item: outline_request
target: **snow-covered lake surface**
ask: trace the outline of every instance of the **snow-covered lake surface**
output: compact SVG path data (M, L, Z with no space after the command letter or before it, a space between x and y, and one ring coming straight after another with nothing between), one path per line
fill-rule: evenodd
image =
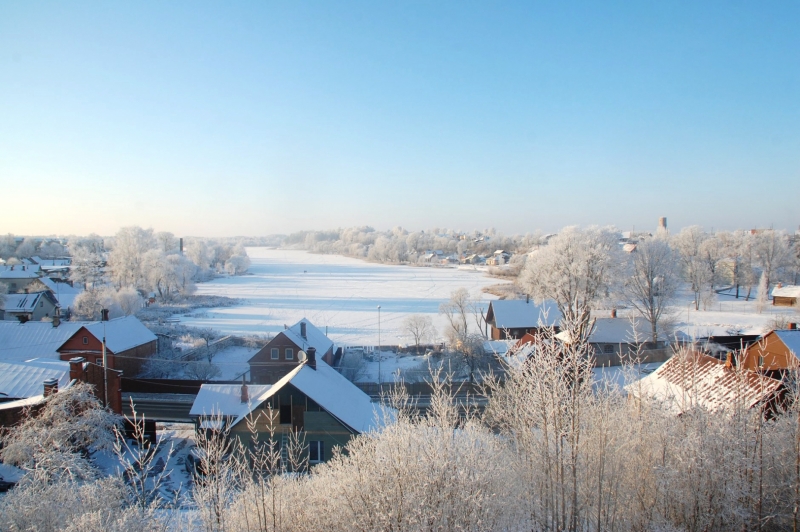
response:
M217 295L246 299L241 306L203 310L181 320L187 325L209 327L226 334L276 334L305 316L323 331L327 328L329 337L338 344L357 345L378 345L378 304L380 309L381 345L405 344L412 341L402 330L403 319L410 314L425 314L431 316L440 335L445 327L444 317L439 314L439 305L449 299L451 292L460 288L468 289L472 297L484 300L484 307L494 297L480 292L484 287L503 282L486 276L484 271L450 268L431 268L375 264L336 255L316 255L301 251L247 248L252 263L248 275L222 278L198 285L198 294Z

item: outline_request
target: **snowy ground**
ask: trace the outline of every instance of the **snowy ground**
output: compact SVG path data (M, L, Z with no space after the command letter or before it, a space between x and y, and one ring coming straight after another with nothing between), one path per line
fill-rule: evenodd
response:
M440 303L448 300L452 291L462 287L468 289L473 297L483 299L486 307L492 296L480 292L483 287L502 282L474 269L409 267L375 264L340 256L311 254L301 251L247 248L252 263L248 275L222 278L198 285L198 294L218 295L246 299L245 304L233 307L202 310L181 319L187 325L212 328L226 334L276 334L305 316L324 331L338 344L359 345L378 345L378 305L380 305L380 338L382 345L406 344L412 340L402 332L402 320L408 315L417 313L430 315L440 333L444 330L444 319L438 312Z

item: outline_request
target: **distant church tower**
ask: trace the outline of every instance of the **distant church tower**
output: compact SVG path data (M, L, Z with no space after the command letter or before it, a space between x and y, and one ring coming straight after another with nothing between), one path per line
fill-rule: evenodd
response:
M666 231L667 229L667 218L665 217L661 217L659 218L658 227L659 231Z

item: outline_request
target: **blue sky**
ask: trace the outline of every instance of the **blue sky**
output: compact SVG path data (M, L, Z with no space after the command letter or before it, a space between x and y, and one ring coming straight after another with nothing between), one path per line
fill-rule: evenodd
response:
M139 225L186 235L255 235L368 224L380 228L495 228L507 234L590 224L651 228L666 215L672 228L695 224L721 229L771 226L794 230L800 222L800 3L788 2L425 2L99 2L87 3L5 2L0 5L0 189L4 198L0 231L18 234L114 233L122 226Z

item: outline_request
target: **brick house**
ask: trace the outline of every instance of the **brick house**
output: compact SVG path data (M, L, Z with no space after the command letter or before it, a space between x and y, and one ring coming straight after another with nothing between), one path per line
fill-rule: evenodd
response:
M299 356L301 351L305 352L309 347L314 347L318 357L329 365L333 365L334 346L333 342L307 319L303 319L282 331L248 361L250 368L250 383L271 384L276 382L297 366Z
M75 357L84 357L90 362L102 365L103 345L103 337L106 341L106 350L109 368L119 370L130 376L135 376L140 372L143 364L151 357L157 353L157 337L134 316L129 316L105 321L85 323L60 346L57 350L62 360L69 360Z

